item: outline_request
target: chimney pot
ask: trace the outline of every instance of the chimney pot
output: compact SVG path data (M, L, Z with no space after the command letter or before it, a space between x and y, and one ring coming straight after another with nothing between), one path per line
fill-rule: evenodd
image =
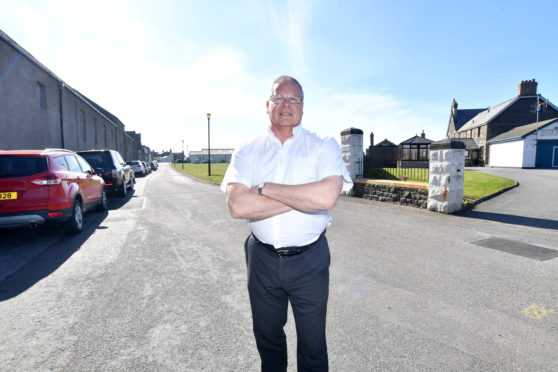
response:
M520 82L518 89L518 96L523 96L536 95L537 93L537 87L538 83L533 79L531 80L525 80Z

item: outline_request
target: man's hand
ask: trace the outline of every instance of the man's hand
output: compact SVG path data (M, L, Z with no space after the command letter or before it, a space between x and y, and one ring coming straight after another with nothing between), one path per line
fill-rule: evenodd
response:
M262 195L280 202L302 212L316 212L324 210L329 210L334 207L342 189L343 181L343 176L330 176L320 180L322 181L298 185L286 185L271 183L267 183L263 190Z
M262 195L258 195L258 186L254 186L250 189L244 185L239 183L231 183L227 185L227 203L232 217L237 218L253 220L258 220L278 215L293 210L298 210L302 212L315 212L332 209L335 205L341 191L343 180L342 176L329 176L318 182L299 185L286 185L271 183L266 183Z
M243 184L239 183L230 183L227 185L226 196L227 203L232 217L235 218L253 220L260 220L290 211L292 208L278 201L258 194L258 186L255 186L250 189Z

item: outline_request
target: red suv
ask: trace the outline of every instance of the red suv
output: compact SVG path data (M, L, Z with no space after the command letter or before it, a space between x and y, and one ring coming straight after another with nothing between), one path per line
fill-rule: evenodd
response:
M48 149L46 150L24 150L0 151L0 228L27 227L34 228L46 222L62 222L66 231L70 233L80 233L83 229L83 213L94 207L101 211L107 210L107 195L104 181L83 158L72 151L60 149Z

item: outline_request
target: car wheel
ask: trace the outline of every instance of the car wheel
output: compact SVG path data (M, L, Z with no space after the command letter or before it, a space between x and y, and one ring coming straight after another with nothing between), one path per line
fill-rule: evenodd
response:
M64 227L66 232L71 234L75 234L80 233L83 229L83 212L82 205L80 200L76 199L72 206L72 215L65 223Z
M120 190L120 195L121 197L125 197L127 194L127 185L125 181L125 179L123 179L122 182L122 187L121 185L119 192Z
M97 206L97 211L106 211L108 208L108 202L106 190L103 186L101 200L100 202Z

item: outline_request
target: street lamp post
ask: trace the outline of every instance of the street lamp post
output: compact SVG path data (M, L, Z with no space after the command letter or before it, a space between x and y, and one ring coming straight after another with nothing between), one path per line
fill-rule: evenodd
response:
M182 140L182 171L184 168L184 140Z
M211 160L210 143L210 122L211 114L209 113L207 113L208 129L208 176L211 176Z

